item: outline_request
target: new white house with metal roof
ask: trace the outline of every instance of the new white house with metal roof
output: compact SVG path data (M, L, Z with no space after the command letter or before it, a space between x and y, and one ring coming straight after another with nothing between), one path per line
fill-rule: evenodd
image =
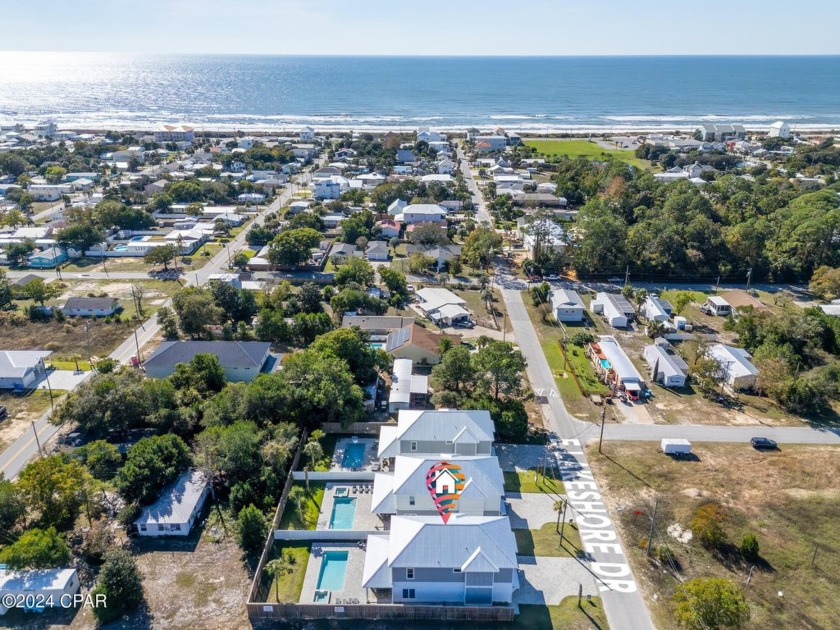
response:
M24 605L28 597L34 604L43 603L45 606L35 606L26 610L38 611L46 607L61 608L69 608L72 604L72 596L80 589L80 581L77 571L73 568L15 570L7 569L4 565L0 570L0 592L4 597L0 599L0 615L5 615L11 608L6 601L8 595L12 595L16 599L23 598Z
M143 508L141 515L135 522L139 535L148 537L165 536L188 536L201 510L209 490L208 480L201 470L187 470L176 482L165 489L158 500L151 505Z
M721 380L732 389L737 390L751 389L755 387L759 371L751 361L752 357L746 350L722 344L716 344L709 347L707 351L708 356L719 362L721 369Z
M613 336L599 336L596 343L590 344L588 352L592 358L596 370L608 386L625 391L634 401L640 394L644 385L644 380L624 351Z
M643 353L646 362L650 369L651 380L661 384L666 387L684 387L688 374L688 364L678 355L674 351L671 345L664 339L659 338L655 343L645 347Z
M33 388L46 373L44 359L53 353L50 351L0 351L0 389L12 389L17 390Z
M672 305L667 301L653 295L647 295L640 308L641 313L649 321L657 321L664 322L669 320L673 309Z
M378 455L379 459L395 457L399 455L431 455L435 456L456 455L474 456L491 454L492 445L494 438L494 424L489 412L485 410L400 410L397 427L383 426L380 430L380 435Z
M463 490L457 502L457 513L475 516L501 515L504 496L504 481L497 457L493 455L467 457L459 456L453 457L437 455L433 456L411 456L401 455L396 457L393 473L375 473L371 510L375 514L388 514L430 516L440 514L427 488L426 475L430 468L442 460L460 466L466 478Z
M512 602L514 591L519 588L516 541L506 516L467 516L454 514L445 525L440 516L392 516L390 533L368 535L362 582L364 588L391 589L392 603L486 605Z
M579 294L573 290L561 288L553 291L551 295L551 307L556 319L561 322L583 321L585 306Z

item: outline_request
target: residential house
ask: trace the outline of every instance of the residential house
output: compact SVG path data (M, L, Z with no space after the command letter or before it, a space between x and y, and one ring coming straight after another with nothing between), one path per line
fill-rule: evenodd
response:
M35 201L56 201L62 198L63 195L70 195L73 191L72 185L68 184L32 184L28 187L27 192L32 195Z
M388 206L387 210L387 214L391 216L402 214L403 210L408 204L407 202L401 199L397 199Z
M672 346L664 339L659 338L652 344L645 347L643 353L644 358L650 370L650 380L666 387L684 387L687 379L689 370L688 365L674 350Z
M644 385L644 380L615 338L611 336L599 336L597 342L590 343L587 348L587 352L595 368L596 372L604 383L613 390L624 391L631 400L638 400Z
M361 257L362 253L355 244L339 243L334 243L327 256L330 259L336 264L340 264L350 257Z
M466 301L447 289L437 288L426 288L419 290L416 294L420 301L417 306L424 315L439 325L452 325L456 323L470 320L470 312L463 307Z
M380 221L376 224L379 229L382 236L388 238L395 238L399 236L402 225L401 223L390 219Z
M504 150L507 145L507 140L505 136L501 135L478 135L473 138L476 150L480 152L488 152Z
M453 515L446 524L439 516L421 517L393 516L388 534L368 535L362 584L366 588L390 589L392 602L407 604L430 604L487 605L512 602L513 592L519 588L516 541L507 516L483 517Z
M720 296L709 296L703 306L703 309L711 314L719 316L728 316L732 311L732 307L727 301L727 300Z
M44 359L53 352L40 350L28 351L8 350L10 351L0 351L0 389L24 390L33 388L46 374Z
M613 328L626 328L634 318L635 312L632 306L626 298L619 294L598 292L590 304L590 309L593 313L601 315Z
M307 200L298 200L290 203L288 208L287 213L292 216L308 211L310 206L312 202Z
M431 516L440 514L427 487L427 472L437 463L441 461L441 456L411 456L401 455L394 458L393 472L376 473L372 496L371 511L376 514L389 514L419 516ZM464 487L458 500L455 514L474 516L498 516L503 514L504 481L498 459L494 454L472 457L456 456L445 460L460 466L465 477Z
M300 130L298 134L298 138L301 143L312 143L315 138L315 132L313 128L309 126L306 126Z
M560 252L566 248L570 241L570 237L565 228L556 222L549 219L543 219L538 221L528 220L523 218L521 223L517 220L518 227L523 239L523 244L530 258L534 259L539 255L538 248L543 252L549 250Z
M385 261L389 260L390 254L388 242L382 241L370 241L367 246L365 253L365 257L370 261Z
M304 160L308 160L313 158L317 149L314 144L302 143L292 145L292 153L294 157Z
M455 455L471 456L482 455L491 455L495 428L488 410L461 410L441 409L439 410L401 410L398 414L397 426L383 426L380 430L378 457L382 459L391 458L400 455L427 455L440 458Z
M342 171L340 168L333 166L326 166L320 168L313 172L312 177L313 180L329 179L329 178L342 175Z
M106 317L122 310L122 306L116 298L110 297L70 297L62 308L64 316L97 317Z
M446 222L447 210L436 204L411 204L404 207L401 214L396 216L396 219L408 224L427 223L442 223Z
M27 256L28 266L34 268L54 268L61 264L69 259L67 252L62 248L57 246L53 246L40 251L33 252Z
M537 192L535 193L525 193L518 195L513 195L512 200L514 205L538 208L540 207L557 208L562 208L568 205L567 199L548 192Z
M583 320L584 314L585 306L579 294L573 290L560 288L551 292L551 303L552 311L557 321L564 322L578 322Z
M672 305L668 301L651 294L647 295L640 308L641 314L649 321L654 321L665 322L669 320L673 309Z
M26 611L39 611L45 608L69 609L73 597L79 590L81 585L77 571L73 568L30 569L18 570L9 569L5 565L0 565L0 593L4 594L0 602L0 617L13 608L12 602L23 601L21 608Z
M437 174L448 175L452 174L455 168L455 163L451 159L447 158L443 158L437 162Z
M718 343L708 348L707 355L719 363L721 370L721 381L734 390L749 390L755 388L759 371L751 361L752 357L746 350Z
M147 376L153 378L165 378L174 373L177 365L181 363L189 363L197 354L211 354L217 357L224 371L227 380L233 382L250 382L263 371L270 356L270 343L255 341L164 341L143 365Z
M416 142L424 141L428 143L433 142L439 142L444 140L445 138L442 134L436 131L432 131L427 128L420 130L416 135Z
M196 519L200 514L209 490L209 482L203 471L193 469L184 472L174 484L164 489L157 501L142 510L140 517L134 521L140 536L147 537L170 536L188 536Z
M791 133L791 129L789 124L783 121L778 121L770 125L767 133L768 137L774 137L784 139L790 138Z
M749 307L757 311L764 311L769 310L767 306L744 290L736 289L722 293L720 297L724 299L729 304L733 310L738 310Z
M217 282L230 285L236 288L242 289L242 283L240 275L237 273L215 273L208 276L208 282Z
M407 164L416 162L417 159L413 151L414 150L401 148L397 150L396 160L398 164Z
M349 179L339 176L334 176L323 179L314 181L312 185L313 191L313 196L318 199L338 199L342 194L350 189Z
M406 358L394 359L391 381L391 387L388 400L389 408L389 413L395 413L400 410L422 407L426 405L429 391L429 379L428 375L413 374L413 360Z
M441 355L439 349L442 338L449 338L455 346L461 343L461 337L457 335L448 335L441 333L435 333L415 323L390 332L385 341L385 351L395 358L411 358L416 364L427 365L434 365L440 362Z
M237 196L238 203L251 204L260 204L264 202L266 198L265 194L255 193L244 193Z
M406 248L408 254L420 253L432 259L438 272L442 270L447 265L460 256L462 247L454 244L442 245L430 248L421 245L409 244Z

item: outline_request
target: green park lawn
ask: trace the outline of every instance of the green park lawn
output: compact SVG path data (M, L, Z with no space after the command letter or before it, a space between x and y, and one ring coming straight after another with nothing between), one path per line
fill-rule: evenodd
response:
M525 139L525 145L536 148L541 153L549 157L554 156L584 157L592 159L603 159L607 156L615 157L640 168L650 168L650 162L635 157L634 151L625 149L606 149L594 142L580 139Z

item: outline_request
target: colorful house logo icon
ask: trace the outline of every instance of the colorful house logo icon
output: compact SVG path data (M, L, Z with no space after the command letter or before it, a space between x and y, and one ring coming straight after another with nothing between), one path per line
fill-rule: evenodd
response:
M459 465L446 462L439 462L431 466L426 476L426 485L445 524L449 521L449 517L457 510L457 503L465 485L465 474Z

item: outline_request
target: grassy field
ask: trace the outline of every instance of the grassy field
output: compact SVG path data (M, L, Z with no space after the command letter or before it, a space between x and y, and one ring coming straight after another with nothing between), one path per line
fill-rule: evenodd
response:
M532 469L526 472L518 471L504 471L504 488L505 492L527 493L544 493L552 495L561 495L565 493L563 481L553 478L550 472L544 477Z
M44 322L28 322L22 326L3 326L0 330L0 350L35 350L40 349L51 350L63 356L78 354L87 358L87 336L84 329L84 321L79 320L68 320L62 323L54 321ZM132 329L130 323L106 323L101 320L89 322L90 349L93 356L105 357L124 340L128 337Z
M316 529L318 518L323 500L325 486L325 482L310 482L310 493L306 496L306 500L304 506L304 514L302 519L291 501L287 501L279 525L279 529L307 529L312 530ZM296 482L292 487L296 485L305 488L305 482Z
M595 159L604 159L608 156L615 157L640 168L650 168L650 162L635 157L634 151L625 149L606 149L596 143L580 139L525 139L525 145L538 149L537 151L547 156L564 155L574 158L579 156Z
M576 557L582 550L582 544L576 526L566 523L563 533L563 539L561 540L556 523L547 523L538 530L513 530L516 539L518 555L527 556L566 557Z
M284 552L295 561L292 573L280 576L276 579L272 578L267 594L266 602L299 602L310 553L310 543L297 544L288 542L280 547L275 546L273 558Z
M746 596L753 616L746 628L834 628L840 611L840 530L837 526L840 498L836 476L839 448L824 446L786 446L775 452L757 452L745 444L693 444L699 461L680 463L657 452L654 443L610 443L600 456L594 448L589 449L589 460L622 534L635 575L646 591L657 628L676 628L669 609L669 600L679 582L698 577L724 577L744 586L751 566L755 566ZM694 540L681 542L667 532L688 528L695 507L708 500L719 501L728 516L724 528L731 544L722 551L711 552ZM648 561L640 547L647 539L654 498L658 498L657 524L654 544L667 544L675 558L674 566L660 567ZM745 533L754 532L760 544L760 560L753 563L743 560L736 548Z
M486 306L485 302L481 300L481 295L479 290L455 290L454 293L466 301L465 307L473 314L475 322L479 325L496 330L502 330L501 326L504 326L507 332L512 332L512 326L507 315L506 308L500 292L496 290L493 291L494 298L492 305L495 312L496 319L494 320L493 316ZM495 326L498 321L499 327Z

